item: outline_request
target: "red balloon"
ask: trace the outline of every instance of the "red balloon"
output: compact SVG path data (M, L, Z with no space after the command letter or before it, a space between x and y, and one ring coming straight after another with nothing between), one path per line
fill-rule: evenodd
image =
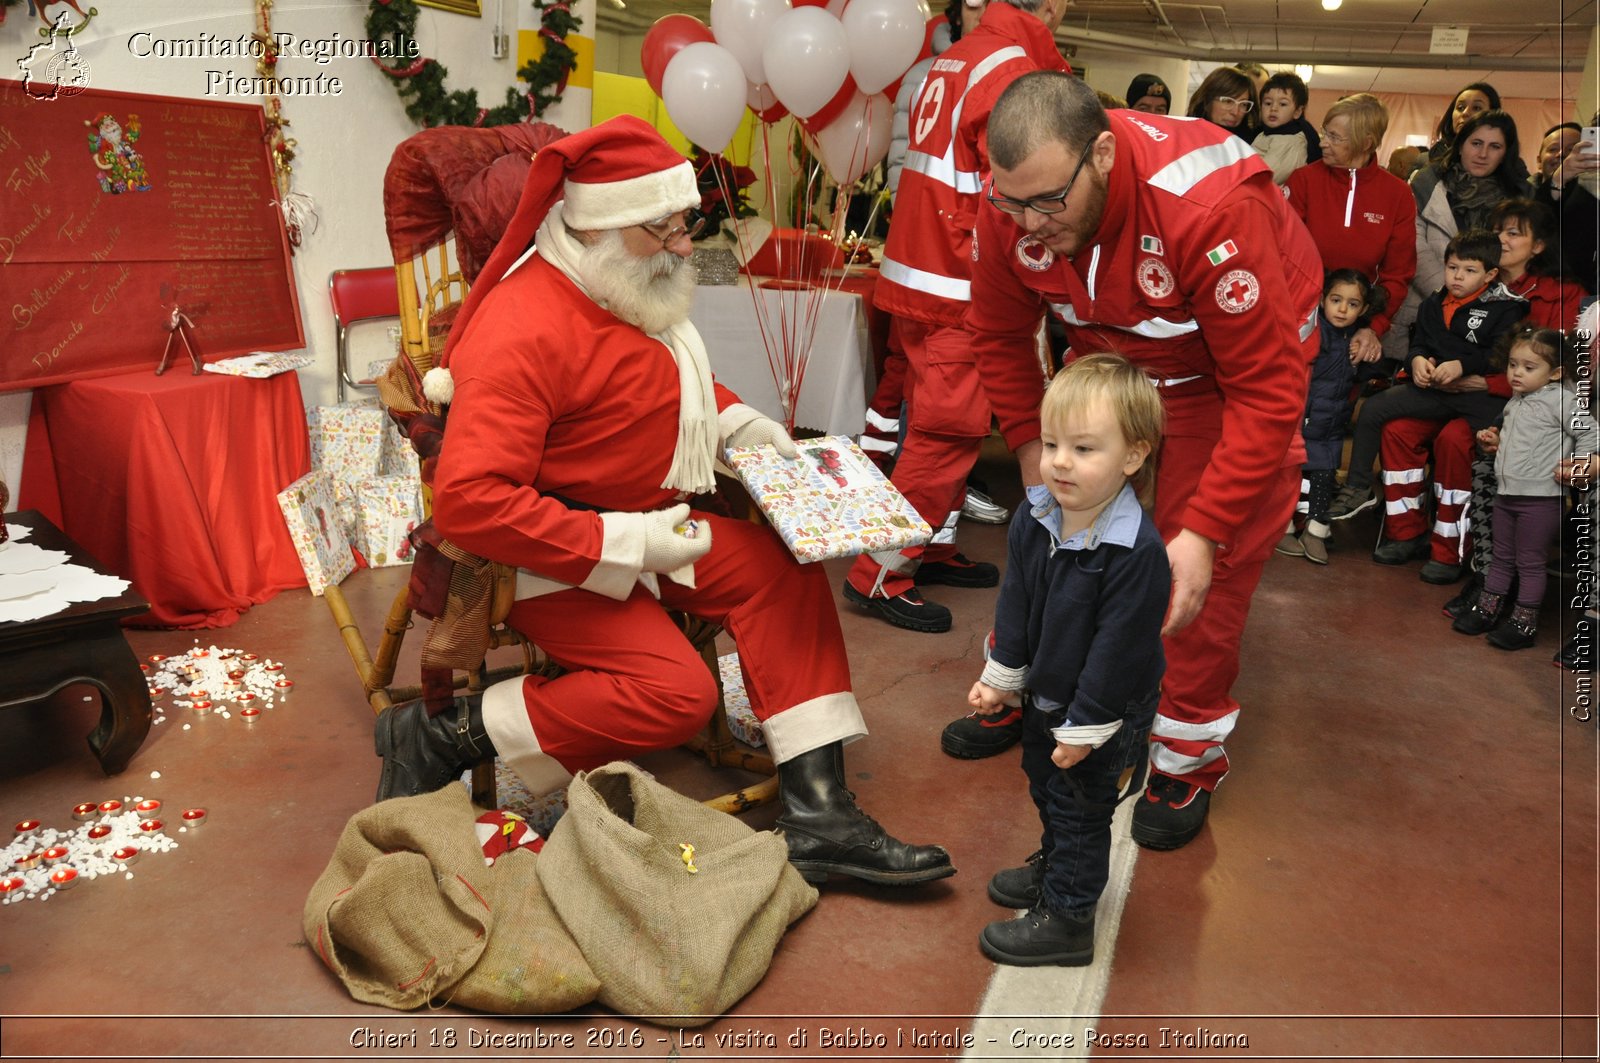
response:
M641 49L641 62L646 80L657 96L661 95L662 77L669 62L679 51L691 43L715 41L712 32L701 20L687 14L673 13L658 19L645 34Z
M813 134L826 127L839 117L858 91L856 83L852 76L847 75L841 88L832 99L811 116L797 119L806 131Z

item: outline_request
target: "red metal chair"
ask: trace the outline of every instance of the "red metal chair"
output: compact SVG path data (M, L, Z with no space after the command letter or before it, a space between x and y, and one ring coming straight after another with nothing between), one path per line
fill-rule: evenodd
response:
M347 388L375 389L375 381L369 378L355 379L351 374L349 347L350 326L358 322L382 319L400 320L400 308L395 267L385 266L334 271L330 276L329 285L330 299L337 330L337 398L340 403L345 401Z

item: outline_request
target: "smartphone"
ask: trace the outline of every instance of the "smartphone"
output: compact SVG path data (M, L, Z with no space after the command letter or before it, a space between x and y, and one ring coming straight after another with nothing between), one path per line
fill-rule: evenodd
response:
M1591 150L1600 150L1600 126L1587 126L1582 129L1581 140L1587 142L1591 145Z

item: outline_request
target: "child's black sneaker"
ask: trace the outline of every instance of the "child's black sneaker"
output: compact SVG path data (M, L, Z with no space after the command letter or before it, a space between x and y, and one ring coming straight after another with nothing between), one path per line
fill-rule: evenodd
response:
M1191 841L1203 827L1208 811L1210 792L1203 788L1168 775L1151 770L1146 791L1136 802L1133 814L1132 839L1143 847L1156 850L1169 850L1179 848Z
M1037 905L1017 918L990 923L980 934L980 947L987 956L998 962L1016 966L1086 966L1094 960L1095 907L1075 912L1054 912Z
M941 749L948 755L961 759L981 759L1002 753L1018 742L1022 735L1022 709L1013 708L994 715L970 714L947 725L941 736Z
M1503 650L1514 651L1532 647L1536 641L1537 613L1535 606L1516 605L1508 618L1491 632L1486 640L1489 644Z
M1044 853L1042 849L1029 856L1024 866L999 871L992 877L988 886L988 896L996 903L1009 908L1020 909L1032 908L1040 902L1046 863Z

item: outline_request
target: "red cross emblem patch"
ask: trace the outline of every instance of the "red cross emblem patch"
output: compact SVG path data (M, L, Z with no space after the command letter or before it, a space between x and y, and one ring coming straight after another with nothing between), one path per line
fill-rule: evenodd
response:
M1137 281L1141 289L1148 297L1158 299L1167 296L1175 289L1175 279L1170 269L1162 260L1152 257L1147 257L1140 262L1136 271Z
M1238 269L1230 271L1219 280L1215 288L1215 297L1218 304L1224 311L1231 313L1242 313L1255 306L1260 294L1259 282L1249 270Z
M1030 235L1021 238L1016 245L1015 251L1018 261L1025 267L1032 271L1041 272L1048 270L1053 263L1054 253Z

